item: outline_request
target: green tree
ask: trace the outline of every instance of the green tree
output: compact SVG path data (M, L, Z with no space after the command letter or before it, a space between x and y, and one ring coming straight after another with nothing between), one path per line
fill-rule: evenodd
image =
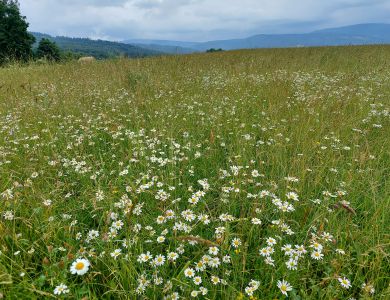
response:
M222 48L214 49L216 48L211 48L205 51L208 53L220 52L224 50Z
M57 43L53 42L46 38L42 38L39 43L36 53L37 58L45 58L49 60L59 61L61 58L61 54L60 50L56 44Z
M27 32L28 24L26 21L25 17L21 15L18 0L0 0L0 63L3 63L8 60L20 60L27 61L32 55L32 46L35 41L34 36Z

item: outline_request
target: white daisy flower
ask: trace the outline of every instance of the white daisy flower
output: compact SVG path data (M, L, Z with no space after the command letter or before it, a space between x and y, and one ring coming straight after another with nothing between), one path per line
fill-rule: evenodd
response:
M69 293L69 289L68 288L65 284L61 283L60 285L56 286L53 293L56 295L66 294Z
M288 297L287 292L292 290L292 286L286 281L283 279L281 282L280 279L277 283L278 288L279 288L282 293L283 294Z
M195 275L195 270L192 268L188 268L184 270L184 275L188 278L193 278Z
M71 264L70 271L72 274L82 275L86 274L88 271L90 266L90 262L87 259L81 258L77 259Z
M348 289L351 287L351 283L350 283L349 279L348 279L345 277L341 278L340 276L338 279L338 280L343 288Z
M202 280L200 276L197 276L193 278L193 280L194 284L199 285L202 283Z

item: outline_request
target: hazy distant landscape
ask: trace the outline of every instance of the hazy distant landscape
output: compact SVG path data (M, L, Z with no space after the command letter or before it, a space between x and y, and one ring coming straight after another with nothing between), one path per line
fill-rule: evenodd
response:
M131 57L137 57L166 54L186 54L205 51L212 48L218 49L229 50L260 48L305 47L316 46L364 45L377 44L390 44L390 24L362 24L350 26L326 29L304 34L282 34L272 35L262 34L240 39L222 40L203 42L189 42L161 40L130 39L119 42L112 42L106 41L64 37L53 37L49 35L38 33L33 33L38 42L43 36L54 41L64 50L68 50L87 55L93 55L99 58L106 58L120 55Z
M390 44L390 24L360 24L350 26L325 29L303 34L261 34L245 38L226 40L220 40L204 42L185 42L157 40L125 40L124 42L129 44L146 45L161 45L175 47L182 47L186 49L193 49L193 51L204 51L211 48L221 48L225 50L247 49L254 48L270 48L293 47L322 46L356 45L375 44Z

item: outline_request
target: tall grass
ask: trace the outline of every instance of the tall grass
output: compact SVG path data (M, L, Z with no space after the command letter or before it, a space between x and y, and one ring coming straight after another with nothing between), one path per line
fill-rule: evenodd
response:
M389 177L390 155L389 105L390 89L390 46L385 46L250 50L129 60L122 59L83 64L72 62L54 65L10 66L0 70L0 293L5 299L38 299L59 297L73 299L167 299L196 297L207 299L271 299L285 297L276 284L283 279L293 287L287 293L291 299L388 299L390 295L389 227L390 191ZM85 275L71 275L71 265L78 258L88 259L91 265ZM162 265L137 261L148 251L153 260L162 254L165 260ZM187 273L191 267L203 282L198 286ZM56 296L53 291L62 283L67 286L68 293ZM285 264L291 259L297 263L296 271ZM198 262L203 262L205 269L195 270ZM307 253L301 253L295 246L303 245ZM312 256L316 248L321 257L317 260ZM169 262L170 251L179 257ZM288 244L295 250L289 251L282 247ZM345 278L349 284L343 286L340 281ZM171 211L177 217L168 218ZM261 256L262 249L270 253ZM206 214L211 222L202 219Z

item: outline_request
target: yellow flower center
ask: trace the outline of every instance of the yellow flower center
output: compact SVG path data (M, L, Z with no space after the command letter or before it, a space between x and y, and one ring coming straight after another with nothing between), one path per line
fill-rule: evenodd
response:
M282 291L286 291L287 290L287 286L283 285L282 284L281 289Z
M84 263L83 262L79 262L75 265L75 269L78 270L82 270L84 267Z

